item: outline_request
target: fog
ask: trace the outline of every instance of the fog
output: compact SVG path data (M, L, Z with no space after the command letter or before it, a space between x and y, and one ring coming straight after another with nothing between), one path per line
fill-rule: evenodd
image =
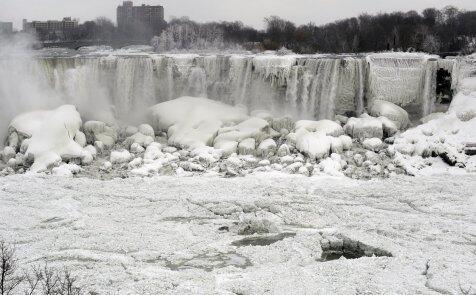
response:
M311 22L318 24L324 24L339 19L355 16L364 12L369 13L416 10L421 10L428 7L442 8L447 5L453 5L466 10L476 9L476 1L472 0L410 0L392 1L370 0L255 0L203 0L199 1L193 0L136 0L134 4L159 4L164 6L167 20L173 16L188 16L192 19L199 21L239 20L246 24L259 28L263 28L263 17L271 15L277 15L299 24ZM40 1L26 0L2 0L2 7L0 14L0 21L13 21L16 28L21 28L21 22L22 18L33 19L60 19L65 16L70 16L85 21L100 16L105 16L115 21L116 6L123 2L116 0L85 0L81 1L69 0L44 0Z

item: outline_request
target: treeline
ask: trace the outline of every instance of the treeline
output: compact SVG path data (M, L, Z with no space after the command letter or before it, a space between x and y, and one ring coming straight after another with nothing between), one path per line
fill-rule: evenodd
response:
M196 47L190 44L213 44L213 48L222 41L225 47L234 44L239 44L248 49L277 50L284 47L298 53L355 53L391 50L400 51L420 51L432 53L457 52L467 53L476 51L476 11L463 11L452 6L448 6L441 10L429 8L419 13L415 11L387 13L372 15L364 14L357 17L341 20L322 26L318 26L312 23L299 26L288 20L275 16L265 18L266 29L261 31L245 26L241 22L197 23L185 18L172 20L169 24L168 28L156 41L164 50L177 49L192 49Z
M295 26L292 22L273 16L265 19L266 25L266 36L263 43L265 49L277 49L283 46L296 52L301 53L325 52L332 53L359 52L366 52L390 50L409 51L422 51L431 53L450 52L473 52L476 48L476 11L462 11L452 6L448 6L441 10L430 8L424 10L421 14L415 11L388 13L373 15L363 14L358 17L341 20L322 26L317 26L311 23L303 26Z

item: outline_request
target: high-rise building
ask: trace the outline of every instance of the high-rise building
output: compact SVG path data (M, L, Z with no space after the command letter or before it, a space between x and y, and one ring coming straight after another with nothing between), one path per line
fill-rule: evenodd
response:
M11 22L0 22L0 34L9 34L13 33L13 23Z
M129 31L136 30L139 28L151 30L154 33L158 33L165 28L165 24L164 15L164 10L163 6L152 6L144 4L140 6L134 6L132 1L124 1L122 6L117 6L117 22L119 30L124 31Z

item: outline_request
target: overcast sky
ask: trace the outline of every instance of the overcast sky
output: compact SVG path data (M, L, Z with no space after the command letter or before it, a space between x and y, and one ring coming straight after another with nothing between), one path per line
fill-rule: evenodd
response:
M259 28L263 28L263 17L271 15L276 15L293 21L298 24L313 22L317 24L324 24L335 20L358 15L364 12L371 13L414 10L420 11L425 8L430 7L442 8L447 5L454 5L465 10L476 10L476 0L136 0L134 4L159 4L165 7L166 20L173 16L189 16L192 20L203 21L239 20L246 24ZM65 16L70 16L74 18L79 18L81 22L101 16L107 17L115 21L116 6L123 2L116 0L0 0L0 21L13 21L16 28L21 28L21 21L24 17L31 20L60 19Z

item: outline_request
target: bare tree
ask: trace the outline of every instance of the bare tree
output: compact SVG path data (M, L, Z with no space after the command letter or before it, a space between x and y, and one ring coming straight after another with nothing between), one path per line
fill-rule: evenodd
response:
M17 262L14 256L15 252L14 249L1 240L0 242L0 295L6 295L13 294L13 292L22 282L24 278L16 275L18 268Z

